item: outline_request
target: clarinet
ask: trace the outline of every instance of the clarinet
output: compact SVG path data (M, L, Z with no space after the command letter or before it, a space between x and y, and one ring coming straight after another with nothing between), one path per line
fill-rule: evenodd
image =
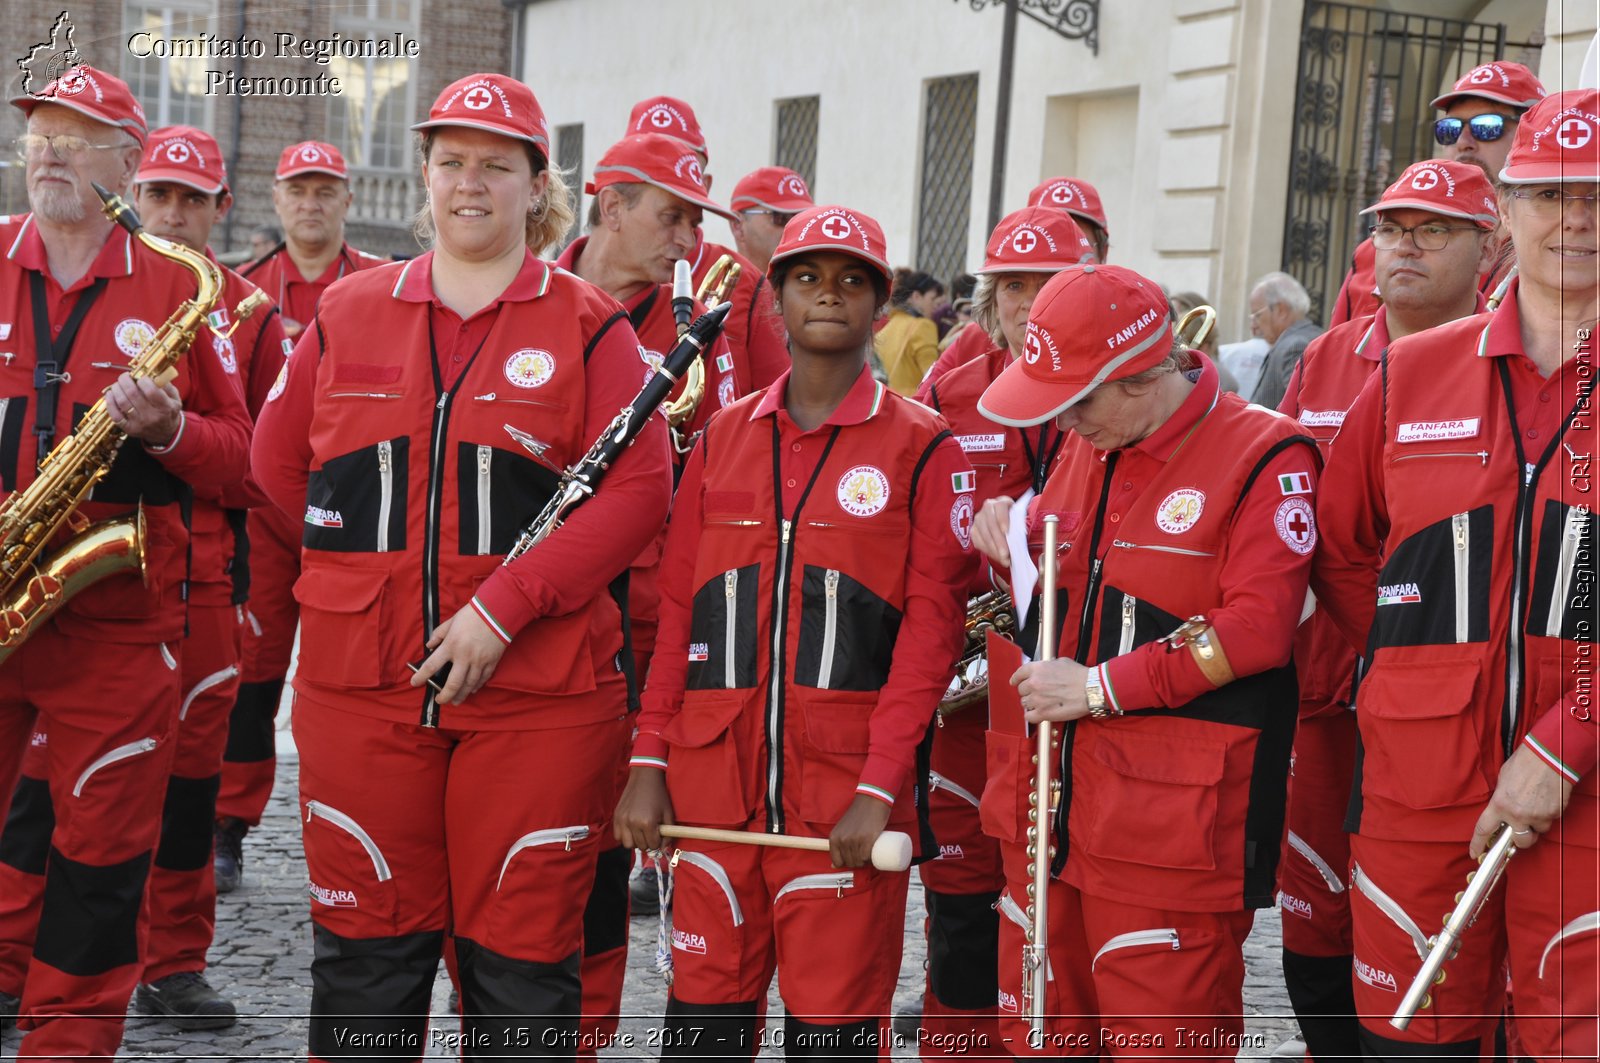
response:
M700 316L679 339L629 405L624 407L595 441L585 456L563 473L557 491L536 518L522 531L502 563L509 564L538 544L560 525L569 513L594 493L611 465L632 442L668 395L680 377L700 354L713 343L723 328L732 303L724 302Z

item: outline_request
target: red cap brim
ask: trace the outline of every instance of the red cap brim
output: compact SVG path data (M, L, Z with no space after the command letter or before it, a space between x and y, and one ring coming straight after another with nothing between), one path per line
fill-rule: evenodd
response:
M1093 381L1042 381L1027 375L1023 359L1017 358L1012 361L981 395L978 404L979 412L991 421L1017 428L1031 427L1051 420L1083 399L1098 383Z

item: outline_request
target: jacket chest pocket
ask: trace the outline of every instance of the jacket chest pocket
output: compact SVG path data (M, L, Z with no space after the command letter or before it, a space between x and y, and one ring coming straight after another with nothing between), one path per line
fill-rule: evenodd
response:
M692 604L687 689L698 690L751 688L757 685L758 627L760 568L759 563L727 570L711 578L696 591Z
M1099 650L1096 661L1104 661L1129 652L1138 647L1166 637L1181 625L1182 620L1150 603L1108 584L1101 596Z
M307 548L337 552L384 552L405 550L410 437L399 436L332 458L308 475L303 543Z
M870 588L840 570L806 564L802 573L800 634L796 650L795 681L798 685L826 689L876 692L886 683L902 613Z
M1530 634L1589 643L1595 642L1594 567L1596 542L1594 513L1583 507L1566 505L1555 498L1545 501L1533 569L1533 580L1526 631Z
M554 472L530 458L486 444L460 442L457 447L459 553L468 556L503 555L510 550L518 534L536 517L556 491L560 480Z
M1380 571L1376 613L1370 638L1371 648L1457 644L1486 642L1489 635L1489 601L1495 513L1489 505L1447 517L1425 527L1395 545Z

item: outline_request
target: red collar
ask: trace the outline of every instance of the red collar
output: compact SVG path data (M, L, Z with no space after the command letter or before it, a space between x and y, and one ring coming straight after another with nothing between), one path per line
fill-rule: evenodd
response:
M822 424L832 426L860 425L875 416L881 408L887 391L885 385L875 379L864 365L861 371L845 397L836 409ZM791 370L785 370L765 391L761 399L750 415L750 421L773 415L784 407L784 401Z
M493 309L503 302L527 302L542 297L549 289L554 270L551 265L525 250L524 261L517 275L494 302L485 307L485 311ZM429 251L407 262L398 275L392 293L394 298L409 302L428 302L443 309L444 304L437 299L431 281L431 270L433 251Z
M86 273L64 291L70 292L85 288L101 278L129 277L133 271L133 248L131 235L119 226L113 226L110 234ZM40 273L53 281L48 264L48 255L31 213L24 221L6 256L26 269Z
M1202 354L1194 352L1201 364L1201 373L1190 393L1172 416L1149 436L1133 445L1163 463L1169 461L1197 426L1215 406L1220 394L1219 375L1215 364Z

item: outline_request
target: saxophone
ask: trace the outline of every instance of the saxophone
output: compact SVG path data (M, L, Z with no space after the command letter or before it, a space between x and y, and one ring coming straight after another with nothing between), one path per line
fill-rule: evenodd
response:
M130 516L90 524L76 511L98 482L108 474L126 434L111 422L102 397L87 411L73 433L58 443L40 463L36 478L25 489L13 493L0 506L0 662L11 654L71 597L97 581L126 570L145 571L145 532L142 506ZM96 184L106 214L158 254L176 261L194 273L199 284L196 297L179 305L127 370L134 379L149 378L161 386L176 377L177 365L222 294L221 272L202 254L144 232L138 218L125 201ZM43 551L65 530L74 534L57 549L43 558Z

